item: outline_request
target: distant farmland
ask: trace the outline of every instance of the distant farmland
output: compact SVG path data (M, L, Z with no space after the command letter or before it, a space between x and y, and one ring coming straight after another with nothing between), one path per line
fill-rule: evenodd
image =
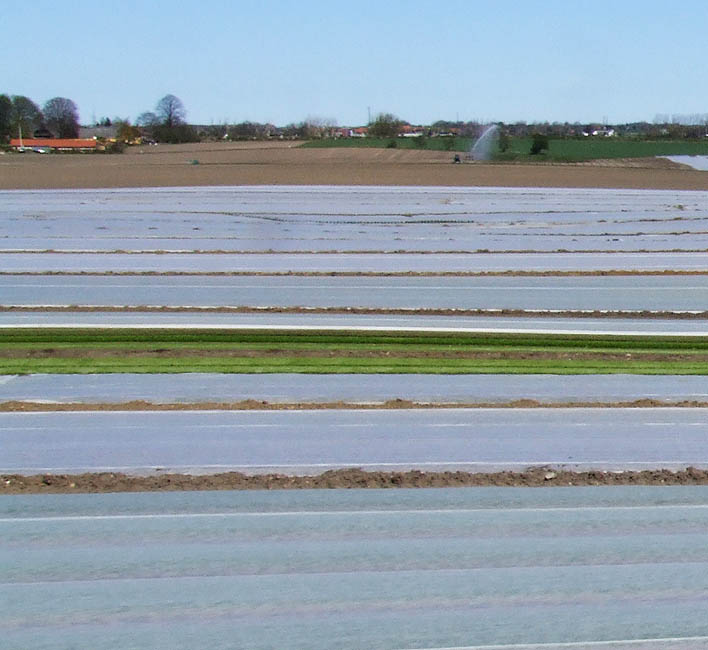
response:
M703 141L689 140L645 140L599 137L586 137L588 138L549 139L549 152L535 156L530 156L531 138L511 138L509 150L503 154L497 154L496 160L547 160L575 162L598 159L629 158L639 158L672 155L708 155L708 138Z
M549 151L535 156L530 155L532 137L511 137L509 141L509 148L505 153L497 152L493 159L498 161L557 162L580 162L598 159L639 158L673 155L708 155L708 137L704 140L641 140L632 138L596 137L549 139ZM410 138L344 138L315 140L307 142L303 146L309 148L345 147L349 148L391 148L462 152L468 152L474 142L474 138L436 137Z

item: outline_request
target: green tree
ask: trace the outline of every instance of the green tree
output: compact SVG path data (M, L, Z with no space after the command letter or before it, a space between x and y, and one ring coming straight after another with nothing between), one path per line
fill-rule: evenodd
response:
M25 137L31 137L34 130L42 126L43 118L42 114L38 106L30 99L25 96L13 96L10 126L12 137L17 137L19 133L20 129Z
M128 119L123 119L117 118L113 121L113 125L117 127L116 134L116 140L125 143L130 143L138 139L141 135L141 130L137 126L133 126Z
M394 115L390 113L380 113L375 118L368 126L368 132L370 136L382 138L396 137L400 132L403 122Z
M530 151L530 155L537 155L545 151L547 152L549 148L549 141L548 136L540 133L535 133L532 137L532 143Z
M46 102L43 108L44 121L47 127L59 138L77 138L79 134L79 119L77 106L73 101L67 98L59 97L55 97Z
M2 94L0 96L0 142L5 142L11 135L12 103L12 101L8 95Z
M159 124L151 129L152 137L159 142L175 144L177 143L194 142L199 141L199 135L193 127L187 124L182 124L170 127Z

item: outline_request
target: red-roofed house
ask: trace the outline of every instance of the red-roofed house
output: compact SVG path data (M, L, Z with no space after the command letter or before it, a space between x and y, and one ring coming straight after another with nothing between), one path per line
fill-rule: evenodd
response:
M93 139L70 139L48 138L29 138L21 140L19 138L10 140L10 145L17 150L29 149L34 150L40 149L45 150L74 151L94 151L97 147L97 141Z

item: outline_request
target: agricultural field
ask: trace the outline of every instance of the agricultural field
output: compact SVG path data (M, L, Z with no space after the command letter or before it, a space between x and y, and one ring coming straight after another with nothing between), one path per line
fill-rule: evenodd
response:
M529 137L508 137L508 149L502 152L498 147L492 148L492 162L584 162L601 159L618 159L647 158L672 155L708 155L708 138L701 140L647 140L635 138L603 137L590 137L564 138L549 138L549 149L537 155L530 155L533 139ZM302 146L306 148L345 148L412 149L466 153L470 151L475 141L475 138L446 136L438 137L424 137L370 138L335 138L309 141Z
M119 465L106 456L100 467L122 471L130 475L162 471L163 464L188 473L193 437L209 431L210 443L200 464L211 472L237 467L246 472L317 472L316 467L346 474L352 463L381 471L391 463L405 471L454 465L467 472L463 485L481 467L510 471L541 463L534 441L553 422L555 441L547 454L553 472L566 471L587 431L603 427L603 447L583 447L583 463L602 471L634 471L632 454L612 426L621 415L635 438L654 441L641 468L653 471L641 481L667 481L664 471L676 471L675 481L705 482L707 474L686 474L689 465L708 468L696 436L708 395L699 382L682 391L677 380L708 375L705 285L708 207L704 192L679 190L320 186L277 186L4 192L5 211L0 222L3 302L0 306L0 382L19 389L3 406L15 474L54 474L97 466L71 464L74 436L85 436L100 447L106 430L112 439L142 429L122 422L155 421L150 430L163 441L147 462L126 440ZM170 383L157 382L149 400L135 392L123 402L105 394L100 405L81 404L78 377L111 377L178 377L197 383L229 375L231 389L212 399L204 394L191 412L184 398L169 421L154 416ZM287 383L265 385L262 377L285 376L307 387L309 378L343 378L360 389L354 399L344 383L321 404L295 401ZM479 465L500 426L510 435L533 416L540 426L523 434L524 445L490 463ZM666 377L672 391L655 382L634 383L633 398L597 394L578 380L586 376L598 381ZM282 444L260 445L261 433L287 438L311 435L318 452L289 466ZM66 462L38 467L23 443L45 432L56 439ZM15 378L49 376L73 412L69 418L49 396L23 395ZM506 425L490 403L495 376L519 379L503 410L516 411ZM486 379L468 407L465 396L450 399L454 377ZM373 438L391 436L395 422L396 456L374 442L351 446L354 427ZM412 399L406 377L422 378L429 398L427 406ZM374 377L397 377L398 389L382 403ZM556 381L540 405L533 392L540 376ZM258 453L251 461L236 461L246 437ZM20 491L30 484L12 475L4 485ZM445 169L494 169L495 165L447 165ZM257 421L255 411L279 411L276 419ZM576 388L570 396L556 380L567 376ZM105 426L92 424L104 405L109 405ZM491 427L488 439L478 439L478 420ZM690 453L673 455L677 435ZM95 489L116 489L116 482L100 480ZM219 486L241 488L228 475ZM406 461L407 441L417 449ZM191 486L214 487L211 478ZM481 447L462 445L464 439L476 440ZM40 491L54 482L31 483ZM529 480L523 471L510 482ZM563 428L571 420L573 436Z
M708 155L708 138L701 140L659 140L651 141L628 138L600 137L586 137L582 138L549 139L549 150L536 155L531 155L532 138L510 138L508 151L494 154L495 161L521 161L582 162L601 159L645 158L674 155Z
M366 141L379 146L360 146L362 139L350 139L349 146L338 140L328 147L326 141L318 142L317 146L290 141L187 144L131 147L122 155L65 155L7 154L0 157L0 190L22 189L117 188L275 186L309 187L320 185L349 187L354 186L451 187L619 188L697 190L708 190L708 175L665 159L652 157L603 159L584 163L556 163L541 156L528 156L527 142L512 146L511 151L541 164L520 164L516 161L453 165L454 146L432 137L423 149L410 138L395 139L396 148L388 148L389 142ZM458 155L469 151L470 142L461 140L457 146ZM667 154L682 153L684 149L678 145L667 148ZM647 152L617 151L618 155L643 155Z
M354 148L391 149L415 149L433 151L442 151L465 152L469 151L474 143L474 138L448 136L434 137L422 136L420 137L405 137L387 138L373 137L359 138L355 137L347 138L326 138L307 141L302 146L307 149L330 148Z

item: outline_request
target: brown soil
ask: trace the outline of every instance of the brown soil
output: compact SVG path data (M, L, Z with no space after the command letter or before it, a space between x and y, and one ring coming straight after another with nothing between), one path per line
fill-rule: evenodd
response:
M452 316L497 317L501 316L516 317L570 318L663 319L702 320L708 318L708 311L695 311L685 312L663 311L551 310L498 309L494 310L476 309L402 308L332 307L268 307L232 306L199 307L187 306L149 306L141 305L119 306L65 305L40 306L22 305L0 305L0 312L54 312L85 313L100 312L113 313L117 312L182 313L240 313L327 314Z
M708 470L689 468L683 471L655 470L624 472L609 472L601 471L577 472L554 470L544 467L537 467L521 472L473 473L455 471L447 472L425 472L416 470L401 472L366 472L358 468L329 471L319 475L294 477L279 474L249 475L233 472L210 475L167 474L147 477L134 477L119 473L103 473L72 475L0 475L0 494L137 492L144 491L250 490L302 489L403 488L507 486L512 487L639 485L708 485Z
M136 400L125 402L104 402L100 403L23 401L19 400L0 402L0 412L32 412L121 411L190 411L239 410L325 410L348 409L370 410L397 409L436 409L543 408L708 408L708 402L695 400L683 400L679 401L650 399L646 398L629 401L597 402L585 401L544 402L533 399L524 398L505 402L417 402L397 398L379 402L369 402L365 403L340 401L328 402L273 402L251 399L232 402L155 403L144 400Z
M422 271L381 272L291 271L280 272L258 271L168 271L164 272L154 271L0 271L0 276L86 276L107 277L111 276L126 277L136 276L147 277L157 276L218 277L246 276L313 277L482 277L594 277L611 276L615 277L638 276L702 276L708 274L702 270L667 270L609 270L587 271L452 271ZM14 310L78 309L75 307L3 307L1 309Z
M83 154L58 154L46 155L9 153L0 157L0 189L85 188L123 187L246 185L380 185L637 188L708 190L708 174L658 158L600 161L578 164L451 164L452 154L446 152L388 149L303 149L293 142L271 143L168 145L134 147L119 155Z
M394 257L400 255L524 255L529 256L559 253L590 254L617 254L706 253L707 249L689 248L614 250L600 249L557 249L545 251L526 249L494 249L423 250L419 251L404 249L390 251L382 249L372 249L340 250L336 249L322 250L295 249L291 250L244 250L235 248L175 250L167 249L131 250L123 249L79 250L48 249L14 249L3 252L7 255L31 255L42 256L50 253L54 255L89 256L129 255L142 256L146 254L180 256L209 255L270 255L274 257L284 255L385 255ZM235 271L230 273L207 272L201 273L191 273L197 275L306 275L322 276L345 275L426 275L445 274L445 272L352 272L348 273L328 272L281 272ZM128 273L132 275L179 275L181 272L146 272ZM462 272L455 275L485 274L495 274L499 272ZM88 272L84 275L105 275L111 272ZM668 236L686 234L677 232L663 233ZM117 276L129 274L124 272L116 272ZM695 236L707 233L695 231ZM49 274L53 272L40 272L40 274ZM581 271L580 274L593 273ZM75 271L67 274L77 274Z
M651 362L681 362L708 363L708 353L654 353L638 351L630 353L616 353L597 351L568 352L564 351L507 350L491 351L477 350L381 349L283 349L279 348L257 349L234 349L215 347L210 349L194 348L178 348L132 349L126 346L119 349L82 347L83 348L48 348L32 349L0 348L0 359L44 359L71 358L92 359L121 357L126 358L253 358L257 359L294 358L410 359L459 359L485 361L489 360L580 361L594 361L605 363L634 361Z

